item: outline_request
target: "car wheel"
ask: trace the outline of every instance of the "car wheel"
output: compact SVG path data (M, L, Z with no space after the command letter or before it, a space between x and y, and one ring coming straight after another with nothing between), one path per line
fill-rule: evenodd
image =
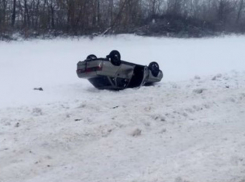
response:
M92 54L88 56L87 56L86 60L88 61L93 60L98 58L93 54Z
M151 62L148 67L154 77L157 77L159 73L160 69L159 70L159 66L157 62Z
M119 52L120 51L114 50L110 52L109 57L111 61L112 64L116 66L120 66L121 64L121 56Z

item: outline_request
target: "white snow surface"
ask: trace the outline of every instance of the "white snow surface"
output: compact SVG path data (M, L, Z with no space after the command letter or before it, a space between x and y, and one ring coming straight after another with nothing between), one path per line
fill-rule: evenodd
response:
M92 40L86 38L25 41L6 43L0 41L0 182L245 182L245 48L245 36L234 36L204 39L145 38L129 35L122 35L113 37L99 37ZM86 80L79 79L76 75L76 63L92 53L104 58L113 48L119 50L124 60L146 65L153 61L157 61L164 74L162 82L154 86L131 89L116 92L96 89ZM44 91L37 91L32 89L42 87Z

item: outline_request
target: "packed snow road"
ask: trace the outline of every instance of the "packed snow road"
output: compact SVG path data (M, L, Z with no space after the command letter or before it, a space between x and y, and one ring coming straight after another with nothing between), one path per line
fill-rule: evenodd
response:
M183 52L179 55L172 53L174 57L171 62L165 59L159 62L165 72L165 80L161 83L151 87L142 87L138 89L128 89L117 92L97 90L85 81L77 79L75 72L77 55L74 55L75 51L69 46L86 43L83 48L88 52L87 45L92 50L92 45L99 47L97 40L67 41L67 47L62 44L58 50L53 48L55 41L12 43L0 43L1 51L5 49L4 60L0 61L1 100L0 107L0 182L44 182L48 181L57 182L116 182L226 182L245 182L245 75L244 54L239 46L244 45L244 37L233 37L204 40L181 40L126 37L104 40L103 45L107 41L125 52L130 51L129 42L136 47L138 41L150 44L150 51L154 51L151 46L170 50L169 46L178 51L192 49L197 45L202 47L203 57L198 58L200 69L198 63L192 64L186 60L186 64L191 67L177 67L181 64L180 56L189 57ZM222 51L220 47L213 51L208 47L212 43L221 46L224 51L223 60L211 57ZM10 54L9 50L30 53L21 56ZM231 50L227 52L231 44L241 50ZM138 62L149 62L142 55ZM43 87L44 91L33 90L34 87ZM140 55L137 47L134 56ZM95 51L102 55L106 50ZM237 58L232 61L230 53ZM44 55L50 50L49 56ZM81 50L75 54L81 55ZM203 66L208 63L211 67ZM175 48L182 45L182 49ZM165 62L168 69L164 68Z

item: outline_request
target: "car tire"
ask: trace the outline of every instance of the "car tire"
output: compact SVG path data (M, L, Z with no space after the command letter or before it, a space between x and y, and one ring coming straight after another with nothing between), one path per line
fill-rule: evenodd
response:
M151 62L148 67L154 77L157 77L160 71L159 66L157 62Z
M88 55L86 59L88 61L93 60L98 58L93 54L89 55Z
M119 52L120 51L114 50L110 52L109 57L112 64L116 66L120 66L121 64L121 56Z

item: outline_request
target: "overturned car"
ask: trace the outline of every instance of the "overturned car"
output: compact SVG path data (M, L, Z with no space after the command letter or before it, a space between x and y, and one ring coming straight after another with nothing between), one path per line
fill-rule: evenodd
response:
M139 87L143 85L150 85L156 82L160 82L163 77L163 74L159 67L158 63L152 62L147 66L132 63L121 60L121 56L119 52L114 50L105 58L98 58L92 54L87 57L85 61L79 61L77 64L77 74L79 78L83 78L88 79L91 84L95 87L99 89L121 90L127 88Z

